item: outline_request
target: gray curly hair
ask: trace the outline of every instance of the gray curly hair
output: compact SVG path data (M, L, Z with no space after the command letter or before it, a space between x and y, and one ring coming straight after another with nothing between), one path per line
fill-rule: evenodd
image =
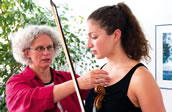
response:
M53 42L54 48L54 54L53 58L54 58L58 55L61 50L60 47L61 49L61 44L59 40L59 36L58 35L57 30L52 27L45 25L27 25L26 27L19 29L15 36L12 39L12 45L13 55L16 61L24 65L28 65L30 61L30 59L26 58L24 54L24 50L28 48L30 48L31 45L34 39L35 40L39 35L43 34L46 34L50 36Z

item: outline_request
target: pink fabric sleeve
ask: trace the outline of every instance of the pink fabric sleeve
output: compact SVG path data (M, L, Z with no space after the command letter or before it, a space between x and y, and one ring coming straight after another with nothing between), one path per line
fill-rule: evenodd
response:
M55 86L40 87L32 88L30 84L26 83L28 82L21 79L23 78L15 77L13 77L7 82L6 87L6 101L8 109L11 112L41 112L41 111L49 109L54 107L55 105L53 102L53 87Z

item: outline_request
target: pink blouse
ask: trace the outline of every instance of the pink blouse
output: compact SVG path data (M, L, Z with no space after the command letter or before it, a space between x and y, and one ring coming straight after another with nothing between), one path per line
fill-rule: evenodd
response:
M60 110L57 106L57 103L54 103L53 100L53 89L54 85L45 86L44 85L44 84L29 67L26 67L24 71L22 73L15 75L12 76L8 81L6 85L6 99L7 107L9 112L60 112ZM65 97L64 99L60 100L60 105L62 106L63 112L81 112L81 111L78 99L76 93L74 93L69 96ZM50 68L52 72L53 76L53 80L55 85L58 84L59 84L72 79L71 76L69 72L59 71L55 71L54 69ZM82 99L85 99L88 93L88 90L81 90L81 93ZM79 77L78 74L77 77Z

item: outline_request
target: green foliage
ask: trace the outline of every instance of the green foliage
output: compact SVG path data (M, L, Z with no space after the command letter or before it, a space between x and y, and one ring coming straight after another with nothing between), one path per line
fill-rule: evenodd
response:
M78 71L77 69L77 73L82 74L84 70L85 71L95 68L95 65L97 68L96 62L93 55L91 55L90 51L91 50L86 48L86 41L84 41L84 37L86 40L85 30L82 25L83 23L84 18L80 16L76 17L68 14L72 13L71 12L71 8L70 10L67 4L59 6L58 7L58 11L60 18L63 30L67 44L73 64L75 68L79 68L80 70ZM54 60L59 64L53 63L53 68L57 68L59 70L68 70L66 59L62 60L65 56L65 54L62 50L61 54ZM86 60L88 61L85 61Z
M7 110L5 100L5 86L7 81L11 75L16 74L22 71L24 67L20 64L15 61L12 55L11 42L10 40L15 32L21 27L23 27L27 24L47 24L51 26L56 26L53 15L52 14L51 9L44 9L40 7L35 5L35 3L31 0L0 0L0 111L3 112L7 112ZM85 28L81 27L83 22L84 18L80 16L76 17L75 16L67 15L70 10L68 6L66 5L61 5L63 6L59 6L61 10L60 12L60 16L63 29L64 33L72 60L75 68L79 68L80 69L78 73L82 73L93 68L98 65L95 65L96 61L94 59L92 54L91 56L89 49L86 48L86 41L79 39L84 37ZM55 69L60 70L67 70L68 66L66 63L64 52L62 51L58 57L57 57L52 65ZM74 25L70 23L75 23L79 25Z

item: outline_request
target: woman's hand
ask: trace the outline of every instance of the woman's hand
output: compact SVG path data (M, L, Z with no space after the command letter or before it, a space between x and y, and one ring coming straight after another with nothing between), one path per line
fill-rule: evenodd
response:
M95 87L99 85L105 86L108 85L108 84L110 80L110 76L109 78L108 72L105 71L101 69L96 69L91 71L90 71L78 78L78 81L80 89L90 89Z

